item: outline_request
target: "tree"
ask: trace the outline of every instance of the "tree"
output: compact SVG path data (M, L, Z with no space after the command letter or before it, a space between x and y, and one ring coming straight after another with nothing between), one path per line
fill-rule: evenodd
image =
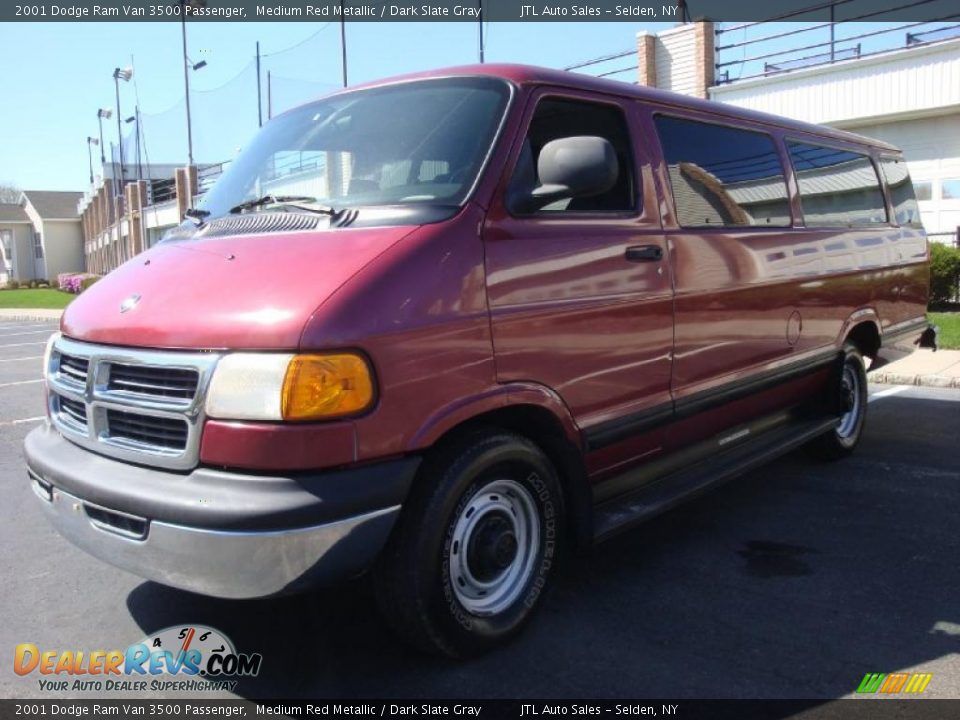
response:
M19 201L21 190L14 185L9 183L0 182L0 203L4 203L13 204Z

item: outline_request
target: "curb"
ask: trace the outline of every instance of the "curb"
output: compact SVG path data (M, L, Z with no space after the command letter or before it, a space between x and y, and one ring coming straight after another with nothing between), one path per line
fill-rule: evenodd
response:
M34 322L59 322L63 310L52 310L48 311L41 309L34 310L26 309L21 310L5 309L0 309L0 322L21 322L25 321Z
M960 388L960 377L955 377L943 375L912 375L908 374L876 372L870 374L870 383L876 383L897 385L920 386L942 388Z

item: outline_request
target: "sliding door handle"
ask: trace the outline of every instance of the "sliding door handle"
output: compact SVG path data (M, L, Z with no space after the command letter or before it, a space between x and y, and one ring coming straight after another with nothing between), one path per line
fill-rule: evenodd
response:
M662 247L658 245L640 245L628 247L625 252L625 259L632 262L657 262L662 260L663 254Z

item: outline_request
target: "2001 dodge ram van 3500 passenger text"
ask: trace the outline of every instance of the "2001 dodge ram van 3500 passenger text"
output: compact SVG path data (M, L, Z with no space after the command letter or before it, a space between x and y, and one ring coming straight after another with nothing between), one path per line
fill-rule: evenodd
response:
M456 656L481 651L517 631L532 612L567 550L590 543L794 447L809 445L827 459L851 453L863 431L867 393L864 357L875 366L909 350L925 328L929 253L905 163L897 148L850 134L649 89L548 70L489 65L422 74L340 92L271 119L181 225L156 246L112 272L68 306L45 361L49 422L28 435L25 450L31 481L51 522L70 541L103 560L160 583L225 598L263 597L372 571L381 608L398 632L420 646Z

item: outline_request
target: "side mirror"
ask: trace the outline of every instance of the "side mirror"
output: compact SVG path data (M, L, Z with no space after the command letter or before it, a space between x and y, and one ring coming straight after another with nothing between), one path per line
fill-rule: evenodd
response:
M596 196L609 191L616 183L619 173L619 166L615 151L609 140L596 136L573 136L553 140L542 148L537 161L537 168L540 184L525 197L516 197L514 205L521 211L532 212L558 200Z

